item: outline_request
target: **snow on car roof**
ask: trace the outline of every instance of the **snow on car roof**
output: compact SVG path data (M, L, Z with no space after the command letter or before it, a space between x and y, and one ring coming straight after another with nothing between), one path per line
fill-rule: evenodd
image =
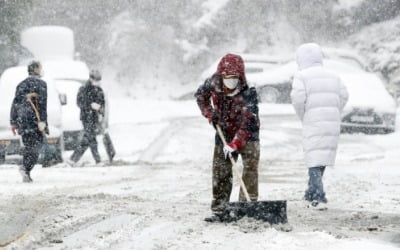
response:
M368 108L372 108L377 111L390 113L395 112L396 107L395 102L391 95L388 92L382 82L375 74L366 72L362 74L346 73L342 73L338 72L342 80L346 86L348 90L349 94L349 100L348 104L353 107Z
M292 58L288 56L279 56L273 55L257 54L237 53L238 54L242 57L245 62L256 62L275 63L284 63L290 61Z
M270 70L263 73L257 74L246 75L248 81L256 85L267 84L279 84L291 81L292 78L297 69L297 64L293 61L282 66L274 68Z
M60 26L36 26L28 28L21 32L21 45L28 49L34 56L36 58L40 60L66 60L64 59L72 60L74 57L74 35L72 30L66 27Z
M337 48L333 48L325 47L322 49L324 56L325 60L328 59L343 61L347 62L347 63L365 70L367 69L366 65L367 65L366 61L358 54L353 51L347 49Z

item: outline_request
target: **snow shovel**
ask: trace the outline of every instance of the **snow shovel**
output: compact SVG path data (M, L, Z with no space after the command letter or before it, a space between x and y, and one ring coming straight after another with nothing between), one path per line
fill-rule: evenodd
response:
M108 132L106 130L103 134L103 143L105 147L110 163L112 163L114 157L116 153L115 150L113 143L112 144L111 138Z
M239 170L233 157L230 153L228 155L232 165L233 171L239 180L241 187L246 199L246 202L230 202L225 205L222 212L218 215L220 218L221 222L231 222L236 221L240 219L245 216L270 223L271 224L282 224L287 223L287 207L286 200L266 201L251 201L246 187L240 174ZM216 125L217 132L222 141L225 147L227 143L221 129L219 125Z
M102 141L106 151L110 163L112 163L114 157L116 153L115 149L110 136L106 128L105 129L105 125L102 120L99 119L100 126L100 131L103 137ZM101 114L97 113L98 116L99 118Z

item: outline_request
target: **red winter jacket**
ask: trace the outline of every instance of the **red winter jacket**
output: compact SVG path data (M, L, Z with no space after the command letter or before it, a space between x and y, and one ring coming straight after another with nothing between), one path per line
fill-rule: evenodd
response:
M246 81L243 59L239 55L228 54L221 59L217 71L212 77L208 79L200 86L195 94L199 108L204 116L211 122L214 113L218 119L218 123L223 131L229 146L235 149L239 149L249 141L259 141L259 130L260 124L258 114L258 109L257 94L255 88L249 88ZM225 95L222 88L222 75L239 75L238 93L232 96ZM216 144L222 143L217 134L216 137Z

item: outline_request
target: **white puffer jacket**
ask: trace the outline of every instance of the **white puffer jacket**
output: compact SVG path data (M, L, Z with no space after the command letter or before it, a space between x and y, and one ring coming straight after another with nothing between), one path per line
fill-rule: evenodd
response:
M323 65L321 48L316 44L311 43L301 45L296 52L296 59L299 70L294 77L291 95L292 102L297 114L302 121L303 125L303 147L305 155L306 167L327 166L333 166L335 162L337 146L340 133L341 113L348 99L348 94L346 88L341 81L338 75L325 69Z

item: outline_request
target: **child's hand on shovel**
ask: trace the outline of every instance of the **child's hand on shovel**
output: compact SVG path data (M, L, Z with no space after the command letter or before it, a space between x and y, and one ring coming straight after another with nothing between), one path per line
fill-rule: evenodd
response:
M225 158L226 159L227 159L229 154L230 156L235 150L236 152L236 150L228 145L225 145L223 149Z

